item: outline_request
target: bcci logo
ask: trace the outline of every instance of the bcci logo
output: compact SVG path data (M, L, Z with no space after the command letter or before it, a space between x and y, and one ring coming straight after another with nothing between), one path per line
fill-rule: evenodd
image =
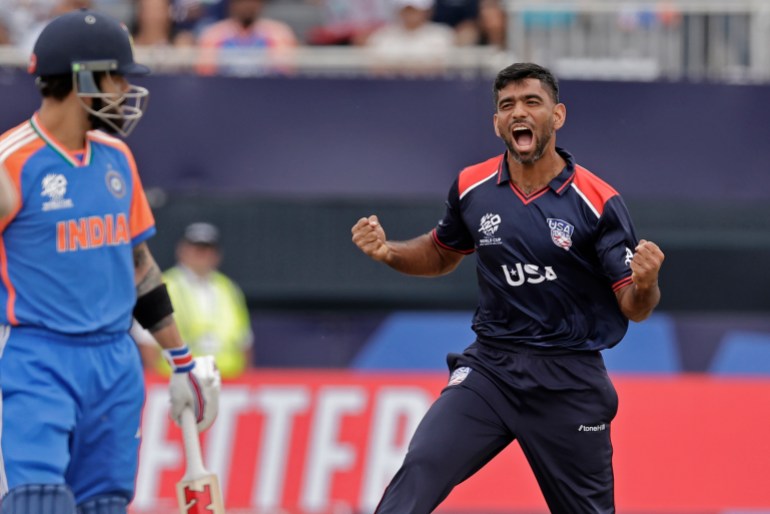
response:
M66 178L61 174L47 174L42 181L42 191L41 195L50 199L43 203L43 211L48 211L69 208L73 207L73 203L71 199L63 198L66 194L67 184Z
M571 237L574 232L574 226L563 220L554 218L548 218L547 220L550 230L551 238L555 245L567 251L568 251L572 245L572 241Z
M494 237L501 223L501 217L497 214L487 213L480 219L480 227L478 231L482 233L486 237L479 239L479 246L496 245L501 244L501 237Z
M117 198L122 198L126 193L126 185L124 181L122 176L116 171L110 168L107 173L105 177L106 183L109 191Z

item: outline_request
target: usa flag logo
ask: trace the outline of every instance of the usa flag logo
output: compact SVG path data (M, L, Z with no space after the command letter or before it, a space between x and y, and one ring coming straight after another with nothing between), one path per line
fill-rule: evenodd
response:
M563 220L554 218L548 218L547 220L549 225L551 238L555 245L567 251L568 251L572 245L572 241L571 237L574 232L574 226Z

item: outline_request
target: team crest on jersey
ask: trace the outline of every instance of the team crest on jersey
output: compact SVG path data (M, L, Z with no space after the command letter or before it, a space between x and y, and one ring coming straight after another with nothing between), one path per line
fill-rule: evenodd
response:
M61 174L47 174L42 181L42 191L41 195L50 199L43 203L43 211L59 210L73 207L73 203L71 199L65 198L67 187L67 180L65 176Z
M550 230L551 238L555 245L567 251L569 250L572 245L572 241L571 237L574 232L574 226L563 220L554 218L548 218L547 220Z
M486 237L482 237L479 241L479 246L498 245L502 244L502 241L500 237L494 237L501 223L501 216L497 214L488 213L481 217L479 231Z
M457 385L464 381L467 377L471 371L471 367L464 366L455 369L452 373L449 380L447 386L452 386Z
M124 180L122 176L116 171L110 168L109 168L105 178L108 189L114 196L118 198L122 198L126 193L126 185Z

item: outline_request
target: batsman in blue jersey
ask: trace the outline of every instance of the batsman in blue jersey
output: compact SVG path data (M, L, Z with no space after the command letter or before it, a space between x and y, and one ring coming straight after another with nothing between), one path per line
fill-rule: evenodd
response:
M609 514L615 512L610 428L618 407L618 396L606 371L600 351L616 345L626 333L628 320L641 321L648 317L661 298L657 278L665 256L654 242L638 239L621 196L605 182L578 164L568 152L556 146L555 134L566 122L566 106L559 102L558 82L547 69L532 63L516 63L500 71L494 83L494 129L508 150L503 154L462 170L449 191L444 217L433 231L406 242L389 241L376 216L363 217L352 227L353 241L368 256L408 275L437 276L453 271L464 256L475 252L480 301L472 322L477 339L461 354L449 354L450 381L417 428L402 465L384 493L376 514L426 514L433 511L456 485L466 480L514 440L518 441L534 473L552 514Z
M149 70L135 61L127 27L108 17L91 11L74 11L52 20L39 35L29 64L43 101L30 119L0 135L0 387L2 395L0 514L125 514L133 496L140 438L140 416L144 398L143 374L137 347L128 332L134 318L153 333L175 369L170 384L171 415L178 423L183 409L194 409L201 431L213 422L218 406L219 376L211 358L193 359L178 333L169 296L146 242L155 232L154 222L131 151L117 135L126 136L141 118L148 91L129 83L127 76L146 74Z

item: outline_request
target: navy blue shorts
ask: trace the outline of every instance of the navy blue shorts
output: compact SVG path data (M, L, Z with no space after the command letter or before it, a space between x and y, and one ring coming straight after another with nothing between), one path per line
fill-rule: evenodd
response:
M496 348L475 342L462 355L450 354L448 358L451 374L448 384L423 418L412 439L403 464L389 485L377 509L377 514L426 514L433 511L455 486L476 472L514 440L518 441L537 479L551 514L614 514L614 487L610 425L617 412L618 397L606 371L601 353L595 352ZM516 495L515 487L509 494Z
M2 449L9 488L27 484L69 484L78 503L92 497L109 493L123 496L130 500L133 496L140 438L140 419L144 396L143 372L136 344L128 334L74 337L38 329L13 327L2 351L0 362L0 386L2 390Z

